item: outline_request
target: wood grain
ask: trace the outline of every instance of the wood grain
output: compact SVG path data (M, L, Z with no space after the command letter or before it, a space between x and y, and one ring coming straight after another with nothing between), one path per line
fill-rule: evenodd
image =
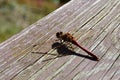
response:
M118 0L71 0L71 1L54 11L45 17L39 20L35 23L31 25L27 28L12 37L4 42L0 44L0 80L119 80L120 78L120 63L119 65L120 59L120 13L120 1ZM59 31L68 32L69 32L74 36L79 43L91 51L100 58L100 61L95 61L90 58L86 53L77 47L73 45L71 45L75 48L74 50L64 49L63 48L63 53L67 54L60 57L55 57L59 54L59 50L52 49L52 47L55 43L56 41L55 33ZM72 55L69 54L71 51Z

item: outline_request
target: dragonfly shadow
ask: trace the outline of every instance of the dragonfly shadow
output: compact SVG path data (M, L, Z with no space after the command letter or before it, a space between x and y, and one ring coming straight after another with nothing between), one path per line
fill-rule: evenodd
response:
M73 55L85 58L95 61L97 60L93 57L86 55L82 55L84 54L77 53L68 47L67 45L60 42L56 42L52 44L52 49L57 50L57 54L51 54L47 52L32 52L32 53L46 55L50 55L55 56L55 57L44 60L42 62L48 61L54 59L61 57L68 56L69 55Z
M74 51L70 49L69 48L68 46L62 43L56 42L52 44L52 49L56 49L58 53L58 55L62 56L73 55L85 58L95 61L97 60L93 57L86 55L82 55L84 54L77 53Z

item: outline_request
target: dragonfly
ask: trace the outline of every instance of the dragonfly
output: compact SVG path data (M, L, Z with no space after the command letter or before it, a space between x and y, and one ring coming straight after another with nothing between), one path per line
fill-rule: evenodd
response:
M85 48L80 45L70 33L64 33L63 35L63 32L58 32L57 31L56 36L61 42L65 42L66 43L67 42L68 44L68 42L73 44L80 48L87 53L88 53L88 55L92 56L95 60L99 61L99 58L91 52Z

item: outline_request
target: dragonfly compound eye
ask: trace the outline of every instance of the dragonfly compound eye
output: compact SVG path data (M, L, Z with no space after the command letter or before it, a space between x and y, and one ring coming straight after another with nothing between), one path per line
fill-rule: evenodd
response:
M64 32L57 32L56 35L57 38L60 38L63 33Z

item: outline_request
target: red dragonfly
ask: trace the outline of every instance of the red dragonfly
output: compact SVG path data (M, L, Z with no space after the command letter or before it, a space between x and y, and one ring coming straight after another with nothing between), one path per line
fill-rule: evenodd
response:
M99 61L99 58L91 52L87 50L87 49L83 47L79 44L78 43L70 33L67 33L63 34L63 32L58 32L57 31L56 36L61 42L69 42L77 46L83 50L91 56L98 61Z

